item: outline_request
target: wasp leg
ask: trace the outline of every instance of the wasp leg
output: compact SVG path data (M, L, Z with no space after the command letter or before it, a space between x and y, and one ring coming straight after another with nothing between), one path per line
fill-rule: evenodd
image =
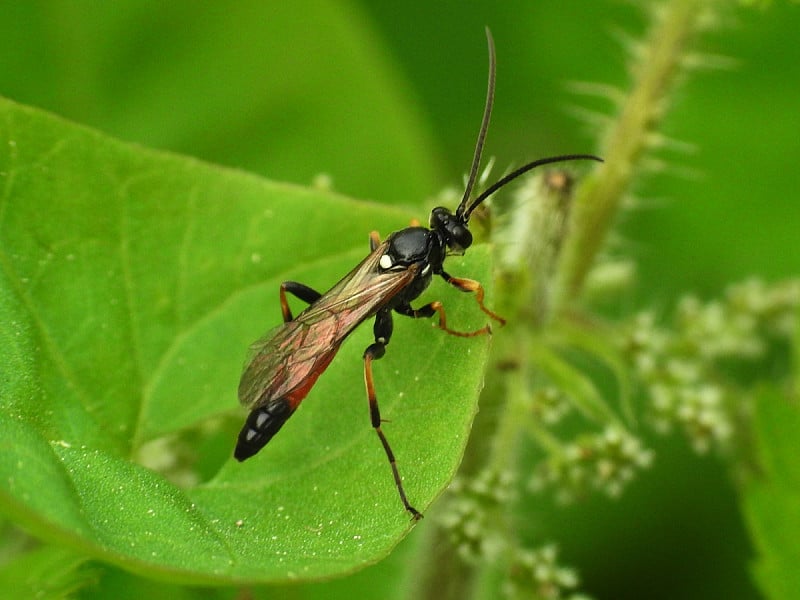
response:
M287 281L280 284L280 303L284 322L289 322L293 320L293 316L286 297L286 292L290 293L301 300L310 304L321 298L321 294L315 290L303 284L292 281Z
M380 237L378 231L371 231L370 234L370 250L373 251L380 245Z
M388 441L381 428L382 422L374 386L372 370L372 362L384 356L386 347L392 334L393 326L391 313L387 308L377 312L374 328L375 343L371 344L364 352L364 371L365 383L370 410L371 422L382 444L390 464L396 486L401 500L406 510L411 514L415 522L424 516L408 502L397 467L395 458Z
M417 309L413 309L410 304L400 305L394 308L400 314L414 318L428 318L438 313L439 317L438 327L450 335L461 337L472 337L491 333L491 328L488 324L482 328L471 332L464 332L453 330L447 327L444 307L440 301L434 301Z
M474 292L477 303L478 302L480 309L492 319L505 326L506 320L487 308L484 304L484 290L482 285L477 281L469 279L454 277L443 271L439 274L447 283L464 292Z

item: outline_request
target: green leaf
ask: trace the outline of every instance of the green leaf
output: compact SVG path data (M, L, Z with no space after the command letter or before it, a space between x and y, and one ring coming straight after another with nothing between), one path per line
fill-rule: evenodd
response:
M800 510L800 464L798 460L798 440L800 436L800 408L774 389L766 389L758 396L756 405L755 434L756 447L761 471L759 478L748 486L744 498L744 511L753 540L759 555L754 567L755 578L764 593L770 598L781 599L794 597L800 588Z
M630 373L619 351L612 341L612 336L609 331L604 331L595 326L590 328L584 323L575 323L567 319L561 319L556 326L548 334L548 340L561 346L568 347L572 346L584 352L607 368L613 374L618 390L618 402L621 412L629 424L635 423L636 418L632 401Z
M410 216L397 210L265 180L191 160L126 145L39 112L0 100L0 378L0 508L35 534L135 572L181 582L261 582L331 577L380 560L412 527L398 498L386 457L369 423L360 355L372 339L369 323L357 330L281 433L259 455L240 465L229 456L245 414L235 401L238 378L248 345L281 320L277 292L280 280L295 279L322 290L333 284L368 252L368 231L404 228ZM457 468L474 415L489 339L448 337L426 322L398 318L387 356L373 367L386 431L411 501L424 511L448 482ZM164 473L181 469L203 479L191 460L173 449L168 440L199 440L197 452L213 448L212 464L223 465L213 477L180 486L136 461L144 445L164 440ZM468 331L484 323L473 299L436 281L428 294L446 303L449 325ZM489 281L489 250L477 246L467 257L448 260L449 272Z
M544 343L535 343L530 345L530 357L533 364L542 372L561 390L567 394L572 404L586 417L600 423L609 423L620 424L619 419L611 408L601 392L589 376L584 373L579 367L572 364L555 349Z
M412 203L439 189L442 169L424 114L410 90L408 78L359 3L299 0L289 3L241 0L232 5L189 1L117 0L111 3L80 0L43 8L35 3L4 4L0 26L0 90L8 97L47 109L78 122L88 124L121 139L188 154L287 181L309 183L322 171L330 176L337 190L387 203ZM483 77L480 69L474 73L479 104ZM474 36L482 43L480 26Z
M5 598L35 598L43 600L56 600L74 598L77 591L96 583L99 577L97 570L86 564L86 557L77 555L65 549L53 546L44 546L18 556L0 567L0 595Z

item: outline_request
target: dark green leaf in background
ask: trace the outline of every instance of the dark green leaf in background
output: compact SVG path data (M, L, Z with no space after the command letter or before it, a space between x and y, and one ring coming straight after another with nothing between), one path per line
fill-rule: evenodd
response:
M0 93L25 104L37 105L125 140L200 157L218 164L244 168L271 178L307 184L320 172L329 173L338 189L354 196L415 206L445 183L431 149L434 143L407 83L394 75L397 67L355 3L308 0L285 3L248 0L234 3L199 3L188 0L175 0L167 4L153 0L78 1L64 3L36 0L29 2L0 2ZM475 65L475 129L479 119L486 62ZM477 47L483 51L482 25L476 32ZM466 145L462 161L467 164L469 149Z

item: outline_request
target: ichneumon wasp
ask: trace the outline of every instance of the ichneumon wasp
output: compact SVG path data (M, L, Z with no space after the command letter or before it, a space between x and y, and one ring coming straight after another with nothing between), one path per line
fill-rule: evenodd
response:
M334 357L346 337L365 320L374 317L374 342L363 352L364 375L372 425L386 453L401 501L415 521L423 516L408 501L391 447L381 428L381 418L373 382L372 362L383 357L393 331L392 311L411 318L428 318L438 314L438 327L451 335L468 337L491 333L489 325L472 332L455 331L447 327L444 307L438 300L413 309L411 302L419 297L436 275L459 290L474 293L480 309L492 319L502 324L504 320L484 305L484 289L478 281L451 276L442 266L448 254L462 254L473 243L468 223L473 210L502 187L536 167L558 162L581 159L602 160L595 156L586 154L563 155L535 160L509 173L471 199L478 172L494 99L496 61L493 39L487 27L489 54L489 73L486 103L472 162L462 200L454 213L443 207L434 208L430 216L429 228L414 226L392 233L382 243L375 231L370 234L370 252L364 260L324 294L300 283L288 280L280 285L280 301L284 323L269 332L251 347L251 354L241 378L238 393L240 402L251 411L239 435L234 455L240 462L252 456L268 443L293 413ZM287 292L310 305L294 318L287 301Z

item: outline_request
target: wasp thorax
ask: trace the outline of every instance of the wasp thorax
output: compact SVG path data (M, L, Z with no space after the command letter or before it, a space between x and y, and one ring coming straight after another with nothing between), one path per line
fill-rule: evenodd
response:
M416 262L427 259L429 254L429 241L430 231L422 227L410 227L392 234L388 239L388 247L386 253L379 259L379 267L384 270L401 270Z

